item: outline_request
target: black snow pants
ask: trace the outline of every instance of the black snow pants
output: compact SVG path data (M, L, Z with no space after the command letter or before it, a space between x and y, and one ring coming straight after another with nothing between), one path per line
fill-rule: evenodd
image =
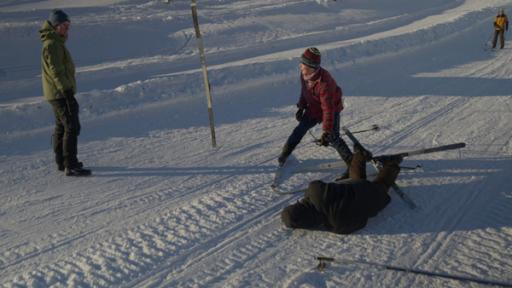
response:
M80 133L79 110L79 105L74 97L66 97L68 98L49 101L53 109L55 117L55 127L53 137L52 135L53 148L55 155L55 160L60 169L63 167L73 168L78 163L77 156L77 138Z

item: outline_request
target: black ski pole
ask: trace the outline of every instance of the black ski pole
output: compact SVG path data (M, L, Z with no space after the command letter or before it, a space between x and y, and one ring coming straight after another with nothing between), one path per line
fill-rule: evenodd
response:
M408 166L400 166L401 171L402 170L409 171L418 171L418 170L422 171L423 169L422 165L418 164L414 167Z
M403 157L416 155L420 154L424 154L449 150L451 150L463 148L467 145L466 144L462 142L458 143L450 144L436 147L429 148L406 152L400 153Z
M354 264L367 265L383 269L402 272L407 273L411 273L434 277L438 277L450 279L463 282L472 282L487 285L492 285L504 287L512 287L512 283L509 283L491 280L470 277L466 276L458 275L454 275L445 273L422 270L413 268L403 267L396 266L361 260L343 259L338 260L332 257L316 257L319 262L317 268L322 271L326 268L328 262L333 262L343 264Z
M386 155L374 157L375 160L378 160L379 157L386 157L391 156L389 157L397 156L406 157L415 155L424 154L443 151L463 148L467 145L466 144L462 142L457 143L445 145L430 148L420 149L412 151L404 152L396 154ZM354 144L360 145L362 146L358 140L348 128L344 127L342 128L345 133L351 140Z
M360 133L372 131L379 131L380 129L380 128L377 124L373 124L370 128L350 132L355 134ZM320 139L314 136L310 129L309 131L307 131L309 132L311 136L314 140L313 141L314 143L320 146ZM346 135L346 131L345 133L341 134L342 135Z

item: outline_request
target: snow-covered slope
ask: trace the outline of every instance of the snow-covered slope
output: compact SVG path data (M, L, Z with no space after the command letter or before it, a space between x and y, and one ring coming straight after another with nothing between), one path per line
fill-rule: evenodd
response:
M421 1L399 0L286 1L264 0L203 0L197 4L212 88L218 148L211 148L205 96L188 0L176 0L169 5L159 1L126 0L110 1L9 1L0 2L0 172L0 285L8 287L122 287L475 287L479 284L339 263L319 273L315 256L360 260L512 284L512 188L508 182L512 167L512 51L508 41L504 50L488 50L494 15L500 6L512 12L511 0L441 0ZM349 236L287 229L280 223L280 209L299 199L300 195L276 195L270 188L280 149L296 124L294 114L299 88L297 63L301 52L308 46L318 46L323 54L322 62L343 88L346 109L342 113L342 124L357 130L379 123L382 131L360 134L361 142L376 154L396 152L465 141L465 149L407 158L403 165L423 165L424 173L401 173L398 183L421 208L413 211L393 193L391 204L359 232ZM54 115L41 96L39 27L54 7L64 8L71 16L72 26L68 46L77 65L78 91L82 132L79 139L79 158L94 171L91 178L69 178L56 171L50 143ZM308 134L293 154L292 169L338 160L334 150L316 147ZM286 174L281 185L283 190L301 188L314 179L333 176L342 171Z

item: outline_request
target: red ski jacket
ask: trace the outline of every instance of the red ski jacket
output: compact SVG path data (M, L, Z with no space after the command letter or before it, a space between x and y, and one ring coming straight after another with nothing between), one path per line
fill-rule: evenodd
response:
M342 95L342 91L330 74L327 70L321 68L314 80L312 85L308 86L302 75L301 76L301 83L302 87L301 94L297 107L306 109L305 115L312 119L322 123L323 132L332 132L335 113L339 113L343 110Z

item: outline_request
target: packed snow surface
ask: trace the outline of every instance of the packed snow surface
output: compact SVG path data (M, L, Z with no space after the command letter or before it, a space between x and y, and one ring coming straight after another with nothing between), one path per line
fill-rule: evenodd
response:
M198 0L199 21L209 70L217 146L212 149L205 93L189 1L123 0L114 1L6 0L0 2L0 200L0 287L454 287L480 287L479 283L380 269L374 266L342 263L343 258L512 284L512 42L507 41L505 49L489 50L493 19L500 7L512 13L512 0L337 0ZM406 158L403 166L423 165L423 172L401 173L397 183L420 208L412 210L394 193L390 204L363 229L351 235L288 229L281 224L280 210L301 198L300 194L277 195L270 187L281 147L296 124L294 115L300 89L298 59L304 49L315 45L322 53L322 66L330 71L344 91L345 108L341 115L342 124L356 131L378 123L382 130L358 134L359 139L375 156L465 141L467 148ZM67 45L76 64L82 133L79 138L79 159L94 172L92 177L71 178L56 170L50 140L54 120L50 105L41 96L39 28L53 8L63 8L70 16L72 24ZM343 169L303 173L304 168L339 161L335 150L316 146L308 134L294 152L280 186L280 192L301 189L314 179L334 179ZM316 269L318 256L335 257L339 262L330 264L323 272ZM322 130L317 126L312 132L318 137Z

